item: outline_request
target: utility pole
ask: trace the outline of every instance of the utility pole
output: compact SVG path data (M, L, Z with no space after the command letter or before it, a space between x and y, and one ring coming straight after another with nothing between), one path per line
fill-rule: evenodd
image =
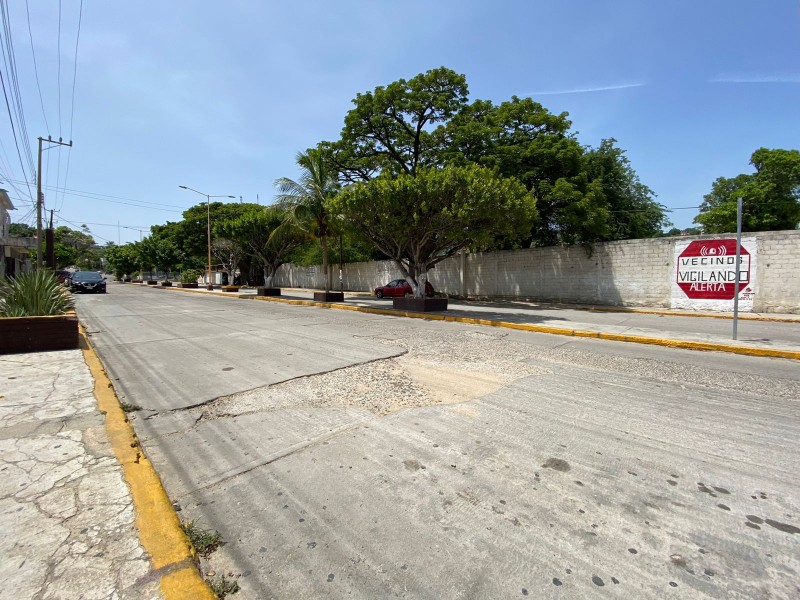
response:
M56 146L65 146L72 147L72 140L68 143L64 143L61 137L56 141L49 136L46 140L40 136L38 139L38 158L37 181L37 270L41 270L43 265L42 248L42 217L43 203L42 180L41 171L42 173L42 152ZM43 142L47 142L51 145L43 149Z
M50 217L49 226L46 232L45 240L47 245L46 258L47 268L54 270L56 269L55 260L54 241L53 215L54 211L52 208L50 211Z

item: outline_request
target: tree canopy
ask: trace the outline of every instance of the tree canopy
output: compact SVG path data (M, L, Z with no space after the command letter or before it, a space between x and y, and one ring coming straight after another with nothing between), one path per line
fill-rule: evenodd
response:
M274 182L280 193L276 196L276 206L287 211L287 215L294 225L308 232L321 243L322 262L326 291L329 291L331 283L330 271L328 267L328 238L334 229L328 206L330 200L340 189L336 170L333 164L330 151L311 149L297 155L296 160L301 169L301 178L297 181L287 178L281 178Z
M742 197L742 231L788 230L797 228L800 223L800 151L794 150L760 148L751 155L750 164L755 167L755 173L740 174L732 178L719 177L713 184L711 192L705 196L698 215L693 221L702 225L705 233L724 233L736 231L737 223L737 199Z
M386 175L348 187L331 202L332 209L342 216L346 223L395 262L418 297L423 297L428 269L466 247L481 249L497 237L513 238L526 235L535 216L535 202L522 184L516 180L497 176L492 170L475 165L462 167L418 168L414 174L404 174L394 177Z
M444 67L440 67L420 74L409 80L401 79L386 86L380 86L371 92L359 93L353 101L355 107L347 113L340 141L333 143L323 143L324 147L333 149L333 158L344 182L367 181L382 173L394 175L413 175L419 167L430 166L438 162L438 145L432 131L433 124L449 121L467 102L467 84L464 76Z
M469 101L466 78L442 66L407 80L402 79L356 96L353 108L346 115L340 139L334 142L322 142L321 147L332 151L333 160L344 183L368 181L378 176L414 175L418 169L475 164L495 169L500 176L520 180L536 199L540 217L524 239L516 243L528 246L579 243L589 246L598 241L660 235L662 227L669 225L662 206L656 202L653 192L641 182L621 149L617 148L613 139L604 140L597 149L580 145L566 112L554 114L532 99L514 97L499 104L486 100Z
M225 238L237 241L261 262L266 286L271 288L274 276L279 267L288 261L292 253L307 240L306 234L290 221L286 220L286 212L276 207L255 206L236 219L221 222L217 229Z

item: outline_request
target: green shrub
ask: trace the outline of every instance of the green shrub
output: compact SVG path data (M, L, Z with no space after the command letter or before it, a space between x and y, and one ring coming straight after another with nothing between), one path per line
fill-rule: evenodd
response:
M196 283L198 279L202 274L199 270L193 269L187 269L182 272L180 278L180 282L185 284L190 283Z
M0 284L0 317L17 317L61 315L74 308L74 299L52 273L46 270L40 270L21 274L12 279L8 278Z

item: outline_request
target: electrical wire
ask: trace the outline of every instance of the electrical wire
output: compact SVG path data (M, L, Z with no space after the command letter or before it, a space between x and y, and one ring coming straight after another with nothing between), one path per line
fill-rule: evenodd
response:
M161 203L145 201L124 197L78 190L67 188L62 189L70 195L104 201L113 202L107 199L114 199L127 202L118 202L122 204L133 203L131 206L137 206L141 208L164 207L179 209L178 211L167 211L170 212L182 212L186 210L183 206ZM52 190L58 189L53 186L43 186L43 189ZM17 183L23 183L19 180L13 179L8 179L9 182L13 181Z
M30 17L30 14L28 0L25 0L26 4L27 22L29 34L34 70L35 78L43 116L46 127L46 131L50 136L50 130L44 106L43 96L38 75L38 69L34 47Z
M2 38L0 48L8 77L3 77L3 70L0 68L0 84L5 102L24 182L28 190L28 196L33 200L33 195L30 188L30 176L36 171L32 166L33 162L30 153L30 147L27 141L27 134L16 72L16 65L10 31L10 25L6 0L0 0L0 16L2 20ZM20 147L20 136L22 140L22 147L27 150L27 158L30 171L26 171ZM9 91L11 95L11 101L9 101ZM12 172L9 162L9 172ZM8 78L8 87L5 83ZM15 127L15 115L17 124ZM5 155L5 147L2 151ZM19 129L19 137L17 133Z
M73 135L74 116L76 83L77 77L78 53L81 30L82 18L83 0L80 0L78 20L75 48L75 55L73 69L73 80L71 98L70 117L69 136L70 144L72 143ZM72 146L70 145L67 149L67 161L63 188L66 189L69 174ZM65 193L62 189L61 203L59 205L59 209L62 209L65 198Z
M87 224L78 224L67 219L59 215L59 220L70 224L81 229ZM105 238L90 231L89 234L93 239L98 238L108 243L113 243L113 241Z
M16 117L22 145L25 151L30 173L35 173L35 169L32 154L28 140L29 136L27 129L19 84L13 40L11 33L10 16L6 0L0 0L0 13L2 13L2 20L4 37L2 47L2 51L7 70L7 77L12 98L12 103Z

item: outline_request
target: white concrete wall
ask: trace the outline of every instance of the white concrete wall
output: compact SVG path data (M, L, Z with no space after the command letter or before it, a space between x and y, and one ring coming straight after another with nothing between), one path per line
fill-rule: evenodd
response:
M429 272L429 278L435 289L453 296L512 298L525 298L548 302L669 308L671 304L672 282L675 276L674 246L677 240L698 239L718 239L736 237L727 234L716 236L699 236L620 241L597 244L591 257L579 246L551 247L487 253L476 253L453 257L442 262ZM758 268L756 272L754 312L800 312L800 230L748 233L748 237L757 239ZM376 287L402 275L391 261L345 264L343 278L345 291L370 291ZM325 284L319 266L310 269L285 264L277 274L276 286L320 289ZM338 264L334 267L333 288L338 290Z

